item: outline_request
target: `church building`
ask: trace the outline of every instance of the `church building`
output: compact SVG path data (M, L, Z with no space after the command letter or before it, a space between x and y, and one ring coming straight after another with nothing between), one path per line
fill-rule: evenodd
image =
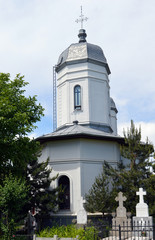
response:
M80 29L78 36L79 41L72 44L60 54L56 67L57 79L57 127L55 131L46 135L40 136L37 140L43 145L42 154L39 161L44 161L49 157L49 162L52 169L52 176L59 175L51 187L62 185L64 188L64 202L60 204L57 216L76 216L79 210L81 198L85 198L85 194L89 191L96 177L101 173L103 162L106 161L115 167L120 160L120 144L124 139L117 134L117 109L113 100L110 96L110 92L109 79L110 69L102 49L98 46L87 42L86 38L87 36L84 29Z

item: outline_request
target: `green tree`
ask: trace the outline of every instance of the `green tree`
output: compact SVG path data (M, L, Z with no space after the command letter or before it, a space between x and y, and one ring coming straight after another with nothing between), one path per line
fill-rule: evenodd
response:
M121 153L124 158L128 161L127 167L131 170L135 169L138 170L138 168L146 174L150 174L149 168L145 168L150 165L152 164L149 163L149 158L152 152L154 151L153 146L151 143L150 144L147 137L146 142L142 142L141 139L141 128L137 129L134 124L133 120L131 120L131 124L130 128L127 129L127 133L124 129L123 133L124 133L125 144L121 146Z
M49 176L52 171L47 168L48 160L44 163L38 163L38 157L40 154L40 144L36 141L29 138L28 135L30 132L36 128L36 122L40 120L43 115L43 109L41 105L37 103L36 96L30 97L26 97L24 88L28 83L24 81L24 77L17 74L13 81L11 80L9 74L0 73L0 184L2 189L5 185L5 177L11 173L13 177L21 178L25 181L27 186L29 186L29 190L26 198L26 202L23 208L20 212L20 217L23 218L31 208L37 208L39 212L39 217L40 215L44 216L50 210L54 209L57 202L58 201L53 202L55 198L57 201L58 196L57 190L50 191L49 187L52 180Z
M0 186L0 204L1 220L0 224L2 233L5 240L10 239L11 239L13 234L14 234L15 230L16 223L18 219L18 215L20 211L24 205L26 201L26 197L27 195L28 189L25 184L25 181L18 179L10 174L10 175L5 178L3 182L3 186Z
M122 169L119 165L118 171L117 169L115 173L117 177L115 179L116 184L118 189L120 189L128 199L125 204L126 204L127 209L133 213L135 213L135 207L138 201L138 197L136 197L136 191L141 187L142 187L147 191L149 186L146 184L151 178L152 174L151 170L152 164L152 160L151 162L150 157L154 150L153 145L149 142L147 137L145 142L141 142L141 128L137 129L135 126L133 121L131 119L131 124L130 128L127 129L127 133L124 129L124 132L125 144L121 146L121 151L122 155L126 161L126 166L125 163ZM151 192L145 197L145 201L149 204L150 213L154 215L153 211L152 198L155 193L155 191Z
M155 186L154 188L155 184L155 164L153 160L152 163L152 167L151 171L152 169L150 176L144 180L144 187L147 191L147 200L146 198L148 205L149 203L149 210L150 214L154 216L155 218Z
M103 166L102 172L99 176L95 178L95 181L88 193L85 197L86 201L85 206L86 211L94 213L95 212L109 213L111 213L115 208L116 204L113 204L115 195L114 191L112 191L112 187L110 183L111 182L111 178L107 175L105 171L106 170L106 166L104 163L105 167Z
M128 211L135 215L135 208L138 201L138 196L136 196L136 191L142 186L148 193L145 200L149 205L150 213L155 215L154 208L155 210L155 205L153 200L155 195L155 191L151 185L154 181L154 175L150 169L153 165L150 159L150 155L154 152L153 146L147 139L145 143L141 141L141 129L136 129L132 120L131 122L131 127L125 132L124 130L124 144L121 146L122 160L118 165L119 166L115 169L107 163L104 163L103 168L104 178L102 177L103 184L105 185L107 180L110 182L111 188L110 194L112 198L112 202L109 201L109 209L113 210L113 206L116 205L115 198L119 191L122 191L127 198L125 205ZM101 212L105 212L104 206L107 198L105 197L105 203L103 199L104 204L101 205L101 201L97 201L96 205L100 205ZM98 191L101 191L101 187L98 185ZM109 194L104 188L105 192L105 196ZM90 194L88 198L92 198L92 194ZM88 202L85 204L87 205L90 203ZM93 210L96 211L96 209Z
M28 165L27 170L27 183L30 187L28 194L28 200L24 208L25 213L27 213L29 209L36 212L37 223L39 224L39 227L41 227L43 219L48 217L50 216L50 212L56 212L59 202L59 195L61 191L61 188L52 188L51 186L51 182L55 180L57 178L57 174L55 177L51 178L50 175L52 171L48 164L49 162L48 158L47 161L39 163L37 159L35 159Z
M5 175L10 171L14 170L17 174L21 173L22 176L21 170L26 169L26 166L30 159L35 153L34 149L38 148L38 143L30 140L26 135L36 128L35 123L40 120L43 115L43 109L40 104L37 104L36 96L30 97L24 96L25 90L23 89L28 83L24 81L24 77L17 74L14 80L10 80L10 74L0 73L0 180L2 181Z

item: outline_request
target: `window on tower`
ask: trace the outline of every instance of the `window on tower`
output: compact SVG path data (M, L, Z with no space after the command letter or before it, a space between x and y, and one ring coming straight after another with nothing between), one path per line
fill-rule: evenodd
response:
M76 85L74 88L74 109L79 110L77 109L81 109L81 89L80 85Z

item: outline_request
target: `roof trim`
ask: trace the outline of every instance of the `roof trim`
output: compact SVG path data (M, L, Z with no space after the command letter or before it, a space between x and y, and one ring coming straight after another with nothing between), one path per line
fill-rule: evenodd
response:
M95 64L100 66L104 66L106 68L108 75L111 74L110 67L109 69L108 63L103 62L93 59L87 58L83 58L85 59L80 59L67 61L62 64L56 66L56 71L57 73L65 67L69 65L77 64L87 62Z
M74 139L82 138L85 139L92 139L101 140L114 141L119 143L122 144L124 143L124 138L119 136L107 136L93 135L86 133L75 133L77 134L67 135L51 136L42 136L35 139L35 140L40 142L41 144L44 143L48 142L49 141L61 140Z

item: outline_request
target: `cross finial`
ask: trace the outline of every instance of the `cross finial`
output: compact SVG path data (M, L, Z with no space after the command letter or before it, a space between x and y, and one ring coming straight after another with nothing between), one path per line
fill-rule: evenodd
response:
M81 22L81 29L83 29L83 22L88 20L88 18L86 17L84 17L82 10L82 5L81 7L81 15L79 16L80 18L76 20L77 23Z
M136 192L136 195L139 195L139 203L144 203L144 199L143 196L146 195L146 191L143 191L143 188L139 188L139 192Z
M114 199L119 202L119 207L123 207L123 202L126 201L126 197L124 196L123 198L123 193L121 192L119 192L118 195L119 196Z

